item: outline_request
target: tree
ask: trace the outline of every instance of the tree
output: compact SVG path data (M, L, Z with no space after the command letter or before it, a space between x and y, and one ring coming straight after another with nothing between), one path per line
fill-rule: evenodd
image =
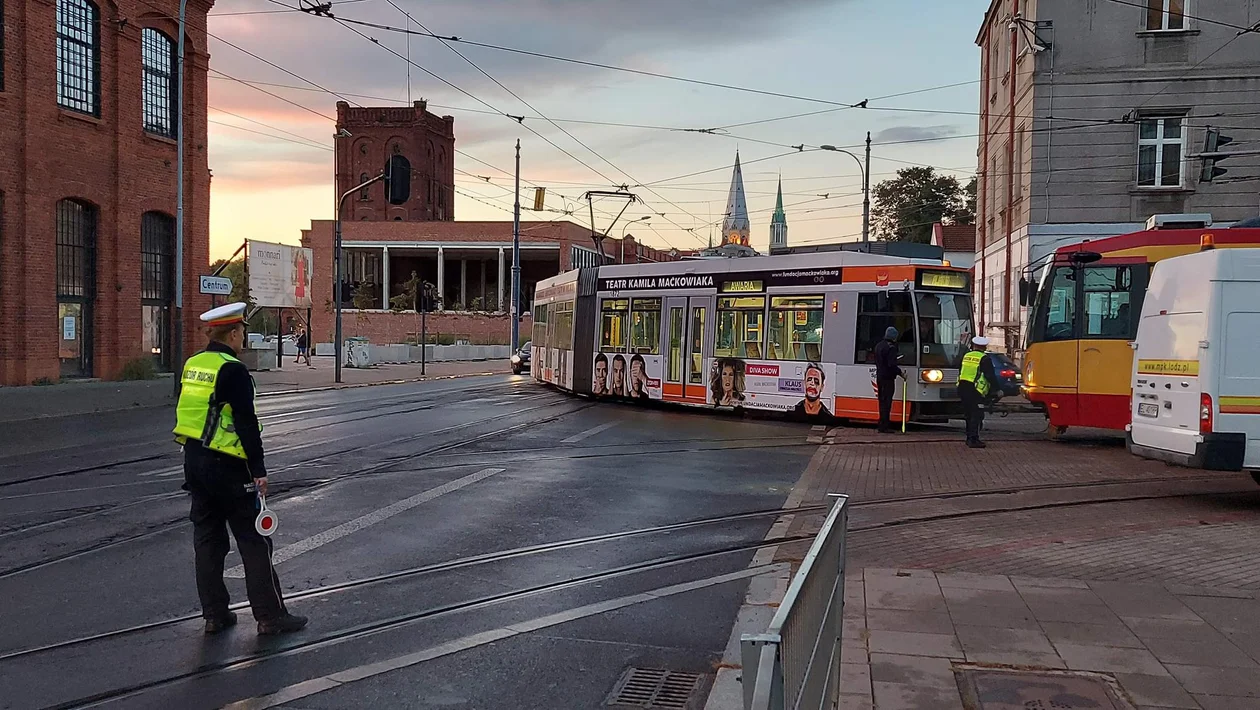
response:
M873 191L872 228L877 238L882 240L930 243L933 224L939 222L966 224L974 220L974 215L968 216L968 199L963 188L955 176L939 175L930 167L910 167L899 170L896 178L879 182Z
M966 225L970 225L975 224L976 217L977 195L977 178L973 177L967 184L964 190L964 204L963 208L951 216L950 220L953 224Z

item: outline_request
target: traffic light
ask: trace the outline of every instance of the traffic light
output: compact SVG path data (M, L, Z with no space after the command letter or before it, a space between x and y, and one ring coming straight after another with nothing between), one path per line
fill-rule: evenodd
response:
M1226 173L1227 169L1218 167L1219 162L1230 156L1220 154L1220 149L1233 141L1232 137L1222 135L1219 128L1208 126L1206 130L1202 159L1202 170L1200 182L1205 183L1211 183L1218 177Z
M411 171L409 162L403 155L393 155L387 161L384 172L385 191L389 204L400 205L407 203L410 195Z

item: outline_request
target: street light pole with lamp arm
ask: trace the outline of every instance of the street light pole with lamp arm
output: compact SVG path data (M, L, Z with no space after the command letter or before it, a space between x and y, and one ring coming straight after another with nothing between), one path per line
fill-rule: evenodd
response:
M863 185L863 217L862 240L864 244L869 243L870 227L870 159L871 135L868 131L866 138L865 149L865 162L855 154L847 150L841 149L833 145L822 145L818 147L822 150L843 153L853 158L858 162L861 173Z
M623 232L620 251L620 263L625 263L624 258L625 253L624 250L624 243L626 236L626 231L630 224L649 221L651 219L651 215L647 215L628 222L623 226Z
M342 304L341 291L342 213L345 200L355 193L385 178L385 173L383 172L369 180L348 190L341 195L338 200L335 218L334 253L334 271L333 298L335 310L335 383L340 384L342 380ZM343 129L337 136L342 137L349 137L348 132Z

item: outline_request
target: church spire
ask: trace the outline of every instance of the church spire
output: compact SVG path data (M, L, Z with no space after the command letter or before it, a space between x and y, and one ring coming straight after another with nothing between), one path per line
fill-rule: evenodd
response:
M781 175L778 184L776 204L770 227L770 246L772 252L777 249L782 249L787 247L787 223L783 204Z
M722 244L738 244L744 246L750 246L750 222L747 207L738 152L737 151L722 231Z

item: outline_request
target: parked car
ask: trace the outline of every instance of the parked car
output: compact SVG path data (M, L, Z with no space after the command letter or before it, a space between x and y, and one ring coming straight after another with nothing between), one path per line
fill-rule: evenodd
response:
M988 357L992 360L994 371L998 379L997 386L1004 396L1017 396L1021 395L1022 379L1022 374L1019 367L1002 353L989 353Z
M521 346L516 353L513 354L510 359L513 373L519 375L526 371L530 370L530 363L531 345L530 341L526 341Z

